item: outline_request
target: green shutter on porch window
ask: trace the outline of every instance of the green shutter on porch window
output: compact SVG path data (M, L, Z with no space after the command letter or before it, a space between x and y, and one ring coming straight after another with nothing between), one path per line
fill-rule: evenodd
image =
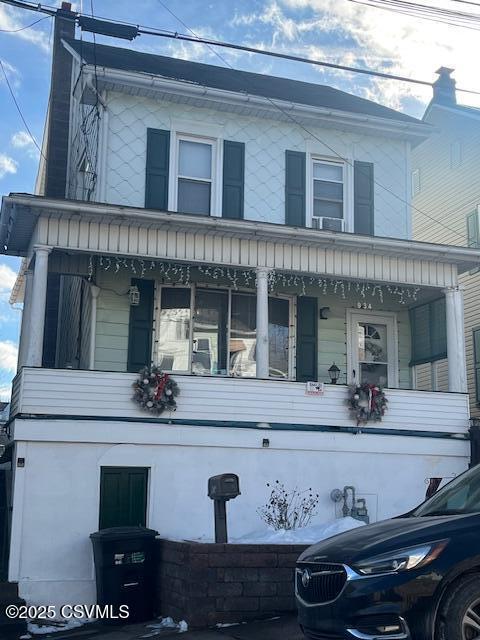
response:
M147 131L146 176L145 199L145 207L151 209L168 210L168 205L169 156L170 154L170 132L166 130L149 129Z
M137 372L145 366L150 366L151 362L151 355L153 324L154 296L154 282L151 280L134 279L131 280L131 284L138 287L140 294L140 303L136 306L130 306L127 371L131 372Z
M296 354L296 377L297 381L317 381L317 344L318 322L317 299L311 297L299 296L297 299L297 331Z
M443 359L447 357L446 337L446 321L445 298L440 298L430 302L410 309L410 317L412 348L412 354L410 366Z
M369 235L374 235L374 167L373 163L356 161L354 163L354 233Z
M245 154L245 143L225 140L223 152L223 185L222 216L226 218L237 219L242 219L244 216L244 176Z
M306 223L306 154L301 152L292 151L286 150L285 163L286 170L285 173L285 222L287 225L304 227Z
M476 402L480 404L480 327L476 327L478 328L473 329L473 354L475 377Z

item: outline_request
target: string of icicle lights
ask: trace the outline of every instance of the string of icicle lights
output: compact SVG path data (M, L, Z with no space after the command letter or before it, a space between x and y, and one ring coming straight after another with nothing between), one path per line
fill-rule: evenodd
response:
M90 256L88 266L88 281L92 280L96 263L97 268L117 274L121 270L127 269L135 276L141 278L148 277L148 273L155 270L156 275L172 283L187 286L192 282L192 271L196 271L210 279L227 281L235 289L256 287L256 274L255 269L247 269L215 266L191 265L179 263L131 258L103 256L96 257ZM272 270L268 274L269 291L273 292L281 288L300 288L299 295L306 295L307 287L314 287L319 289L323 295L332 294L344 299L351 293L358 295L363 299L376 298L382 303L386 292L401 304L417 301L420 287L372 283L367 281L358 281L313 275L305 275Z

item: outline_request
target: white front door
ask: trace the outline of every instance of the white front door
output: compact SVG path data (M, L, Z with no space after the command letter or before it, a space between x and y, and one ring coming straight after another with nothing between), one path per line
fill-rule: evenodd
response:
M396 317L395 313L380 313L352 310L347 310L347 352L348 382L367 383L393 388L398 387L398 338Z

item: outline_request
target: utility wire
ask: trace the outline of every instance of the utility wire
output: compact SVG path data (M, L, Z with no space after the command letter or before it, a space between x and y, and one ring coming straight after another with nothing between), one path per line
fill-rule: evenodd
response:
M35 146L38 150L43 158L46 159L41 149L31 131L24 117L18 102L16 98L10 83L2 60L0 58L0 65L8 88L13 101L19 114L22 121L31 139Z
M106 21L112 24L121 24L136 27L139 34L148 35L183 41L193 42L206 45L231 49L271 57L314 65L338 70L386 79L432 87L432 82L430 81L407 77L374 70L337 64L296 55L283 53L275 51L246 46L219 40L204 38L194 33L184 25L193 35L189 35L167 30L157 29L119 20L114 21L100 16L86 16ZM31 3L27 4L19 0L0 0L1 3L36 11L44 11L52 15L51 10L44 5ZM480 95L480 91L456 87L458 92ZM362 0L350 0L348 1L374 7L374 5ZM76 19L87 14L75 13ZM480 15L476 16L480 20Z
M184 34L159 30L150 30L138 27L139 33L197 42L206 45L229 69L236 70L221 54L212 47L219 46L298 61L349 71L379 76L385 78L432 86L430 82L395 76L378 72L339 65L269 51L203 38L199 36L178 16L161 0L158 0L164 9L188 31L192 34L193 38ZM345 163L353 167L353 163L316 135L295 118L272 99L267 97L268 101L285 116L301 128L310 136L319 142ZM437 224L441 225L459 238L464 242L464 237L451 227L416 207L390 189L374 179L374 183L379 187L389 193L395 198ZM41 5L28 5L18 0L0 0L1 2L18 7L22 7L38 11L45 10ZM41 151L27 126L9 85L10 90L23 121L37 147ZM460 91L465 91L479 95L479 91L456 89ZM5 71L2 64L3 71L6 78ZM354 2L358 0L348 0ZM77 17L81 15L77 13Z
M320 138L295 118L290 112L285 110L272 99L267 97L268 101L284 115L301 128L310 136L319 142L328 149L339 159L353 168L354 163L346 158L330 145ZM379 187L389 193L399 201L411 207L416 211L437 224L439 224L462 240L464 244L465 238L460 233L429 214L419 209L387 187L380 183L374 179L374 183ZM191 33L196 37L195 32L161 0L157 0L162 7ZM231 69L235 70L233 66L211 46L207 45L214 54L226 65Z
M30 24L22 27L20 28L10 30L8 29L0 29L0 32L7 33L18 33L25 30L30 28L42 21L52 17L53 16L47 15Z

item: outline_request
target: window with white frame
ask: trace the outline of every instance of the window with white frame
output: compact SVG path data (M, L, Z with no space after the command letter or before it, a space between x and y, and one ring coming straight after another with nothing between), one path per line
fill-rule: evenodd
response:
M214 186L213 182L214 168L215 145L213 141L178 136L177 169L176 175L177 185L177 211L185 213L208 215L212 214L212 202Z
M219 375L237 377L256 377L256 294L228 289L207 288L199 286L185 287L162 286L159 291L157 323L158 335L154 357L157 365L163 370L180 373L193 373L197 375ZM292 309L290 297L269 297L269 341L270 377L288 379L291 374Z
M312 177L313 181L312 190L313 203L312 210L312 227L322 229L337 231L341 231L345 230L345 220L344 191L345 173L343 163L332 162L316 159L312 159Z

